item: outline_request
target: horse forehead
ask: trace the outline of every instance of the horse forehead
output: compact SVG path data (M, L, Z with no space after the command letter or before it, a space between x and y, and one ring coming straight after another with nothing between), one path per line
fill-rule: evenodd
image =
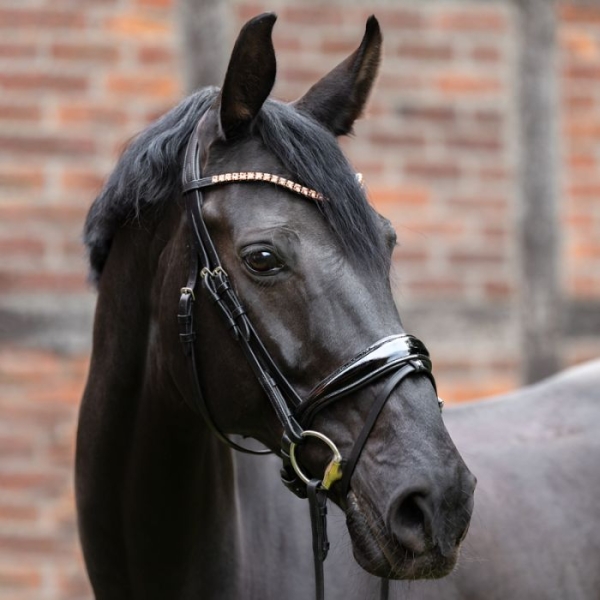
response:
M264 230L287 229L302 234L318 233L322 234L328 231L325 221L315 206L308 200L268 183L254 182L239 182L226 185L208 194L203 211L207 222L217 224L236 233Z

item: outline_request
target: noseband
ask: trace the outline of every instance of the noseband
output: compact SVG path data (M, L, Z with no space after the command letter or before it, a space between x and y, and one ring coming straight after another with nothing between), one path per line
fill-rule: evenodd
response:
M316 386L306 399L302 399L279 369L255 330L224 269L202 215L203 198L201 189L234 183L263 182L277 185L313 201L327 201L320 193L280 176L259 172L241 172L202 177L200 170L201 158L201 120L188 142L183 168L183 192L191 235L191 260L187 283L181 290L178 315L181 342L186 356L193 390L193 402L209 428L219 439L235 450L253 454L266 454L270 451L256 451L241 446L226 436L215 423L203 396L197 370L194 345L195 333L193 308L199 280L243 352L258 381L270 402L283 428L283 435L279 454L283 460L281 475L284 484L300 498L309 498L315 561L317 599L323 598L323 579L322 564L329 548L325 525L327 492L332 484L339 480L341 502L345 503L349 492L351 478L363 448L380 412L396 386L409 375L419 373L426 375L435 387L429 354L423 343L411 335L395 335L381 339L342 366ZM311 430L310 426L317 414L332 403L358 391L387 376L389 377L373 404L347 460L343 460L334 443L323 434ZM296 459L296 450L309 436L319 439L331 448L333 456L322 479L311 478L304 474ZM387 583L382 585L382 598L387 597Z

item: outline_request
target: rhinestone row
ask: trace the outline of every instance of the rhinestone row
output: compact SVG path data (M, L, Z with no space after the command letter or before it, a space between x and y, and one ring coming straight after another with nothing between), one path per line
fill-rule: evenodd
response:
M290 180L273 174L258 172L235 172L212 176L212 183L214 184L238 181L260 181L269 182L287 189L308 198L316 200L323 201L324 197L321 193L301 185Z

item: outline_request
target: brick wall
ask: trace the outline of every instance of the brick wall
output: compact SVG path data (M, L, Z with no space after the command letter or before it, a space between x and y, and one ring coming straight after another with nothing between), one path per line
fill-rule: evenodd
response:
M86 210L127 139L182 95L179 45L174 0L4 0L0 4L0 474L0 598L14 600L91 598L78 552L73 508L72 461L75 420L86 371L94 296L87 287L80 233ZM381 0L327 2L230 0L231 36L246 19L264 10L276 10L280 17L274 33L280 71L275 95L290 100L302 94L312 83L357 46L367 16L374 11L383 25L385 41L383 70L365 119L356 126L356 138L344 141L344 147L366 179L372 202L395 223L400 240L394 271L398 302L405 324L431 346L442 395L453 401L497 392L518 386L517 268L519 257L514 228L518 198L515 12L507 2L433 1L422 3ZM600 355L597 306L600 301L600 181L597 168L600 134L600 9L563 3L560 10L559 49L561 152L562 275L573 335L565 339L565 364Z
M563 193L562 213L564 224L563 282L568 296L577 300L574 311L581 316L589 312L597 316L600 296L600 90L600 6L579 6L566 4L561 7L559 40L560 46L561 109L560 119L563 135L562 181ZM578 340L568 347L565 358L569 362L577 362L599 356L599 332L597 319Z
M181 93L172 2L165 0L112 0L55 2L51 0L2 0L0 8L0 344L0 598L8 600L62 600L91 598L76 537L72 479L76 415L87 368L94 296L88 288L80 236L85 213L127 139L179 99Z

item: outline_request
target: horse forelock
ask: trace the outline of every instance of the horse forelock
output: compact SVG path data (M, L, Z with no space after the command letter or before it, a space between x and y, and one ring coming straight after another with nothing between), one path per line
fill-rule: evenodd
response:
M387 268L387 251L381 236L376 214L368 203L351 167L333 135L309 117L299 112L291 105L269 99L264 105L253 127L253 134L261 138L266 148L279 159L284 169L299 183L320 192L328 201L318 204L321 213L344 250L359 265L382 272ZM199 119L215 104L219 92L218 88L205 88L191 95L133 139L123 153L100 193L90 208L84 228L84 241L89 255L91 280L96 283L101 274L115 234L123 225L134 221L147 213L150 208L161 208L181 192L181 173L186 145Z

